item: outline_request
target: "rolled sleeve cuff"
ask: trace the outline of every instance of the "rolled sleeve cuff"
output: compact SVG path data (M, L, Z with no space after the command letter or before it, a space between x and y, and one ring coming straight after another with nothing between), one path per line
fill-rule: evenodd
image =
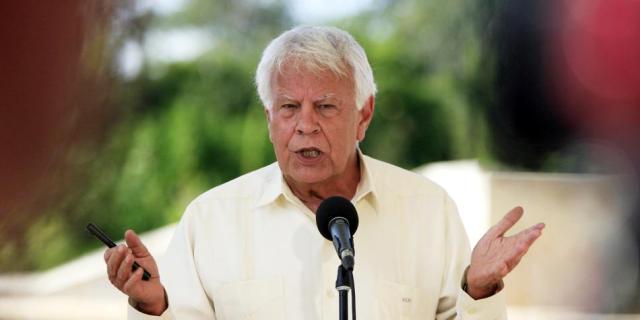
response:
M506 308L506 298L503 290L487 298L475 300L470 296L460 287L458 290L458 299L456 308L458 316L457 319L466 319L471 320L475 319L490 320L498 320L507 319Z
M165 310L160 316L155 316L143 313L139 311L129 304L128 304L127 319L130 320L174 320L173 314L170 307Z

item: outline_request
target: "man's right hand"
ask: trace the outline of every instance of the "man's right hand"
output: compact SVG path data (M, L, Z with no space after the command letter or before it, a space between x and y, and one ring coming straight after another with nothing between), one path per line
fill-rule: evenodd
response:
M130 303L140 311L152 315L160 315L168 308L165 290L160 281L157 264L138 236L131 230L125 231L125 241L127 245L120 245L106 250L104 257L107 267L108 276L111 283L130 298ZM143 272L142 268L138 268L136 271L132 272L132 267L134 260L141 266L149 272L151 276L147 282L142 280Z

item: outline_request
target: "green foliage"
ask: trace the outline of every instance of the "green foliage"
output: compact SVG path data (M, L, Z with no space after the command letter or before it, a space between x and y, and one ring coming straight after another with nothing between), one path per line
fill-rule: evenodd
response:
M463 1L404 1L392 2L381 12L373 13L352 29L367 51L374 70L379 90L376 103L376 114L363 145L365 152L384 160L409 168L415 167L428 162L471 157L487 157L483 117L478 116L488 100L479 94L484 93L481 81L486 80L478 74L480 69L480 42L471 19L473 7ZM387 27L379 30L380 24Z

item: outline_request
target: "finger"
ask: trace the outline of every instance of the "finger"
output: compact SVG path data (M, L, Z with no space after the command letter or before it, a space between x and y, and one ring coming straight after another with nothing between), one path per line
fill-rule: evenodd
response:
M125 294L130 295L130 294L135 287L142 281L143 270L139 268L134 272L124 284L122 287L122 290Z
M112 252L107 263L107 268L109 279L111 283L115 284L118 269L126 253L125 247L121 244L120 246L114 247Z
M104 255L103 255L105 263L108 263L110 257L115 249L116 248L110 248L106 250L105 249Z
M518 250L508 263L509 264L511 269L515 268L515 267L526 254L532 245L535 241L541 234L539 232L536 236L534 232L534 236L523 240L518 245Z
M138 258L148 257L150 254L146 247L135 232L132 230L127 230L125 233L125 240L128 246L132 251L134 256Z
M523 208L518 206L514 208L510 211L495 225L491 228L490 233L493 237L499 237L503 236L505 232L509 230L523 215Z
M539 229L539 225L536 225L513 236L516 241L512 253L512 259L510 260L515 260L515 263L512 262L511 264L515 265L526 253L533 244L541 235L541 229Z
M117 272L116 281L116 286L121 289L122 289L123 284L129 279L131 273L131 269L133 262L133 256L132 254L127 252L126 256L125 257L119 267Z
M543 230L546 226L544 223L539 223L531 227L533 229Z
M527 247L527 249L531 246L536 239L540 237L542 233L542 229L543 229L545 225L541 223L540 223L520 232L515 236L519 238L518 240L523 242Z

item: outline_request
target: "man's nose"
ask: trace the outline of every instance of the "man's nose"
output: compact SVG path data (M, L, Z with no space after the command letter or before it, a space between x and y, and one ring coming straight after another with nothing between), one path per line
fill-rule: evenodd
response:
M315 109L313 105L309 104L303 104L300 111L296 129L296 134L315 134L320 132L320 127L318 121L318 117Z

